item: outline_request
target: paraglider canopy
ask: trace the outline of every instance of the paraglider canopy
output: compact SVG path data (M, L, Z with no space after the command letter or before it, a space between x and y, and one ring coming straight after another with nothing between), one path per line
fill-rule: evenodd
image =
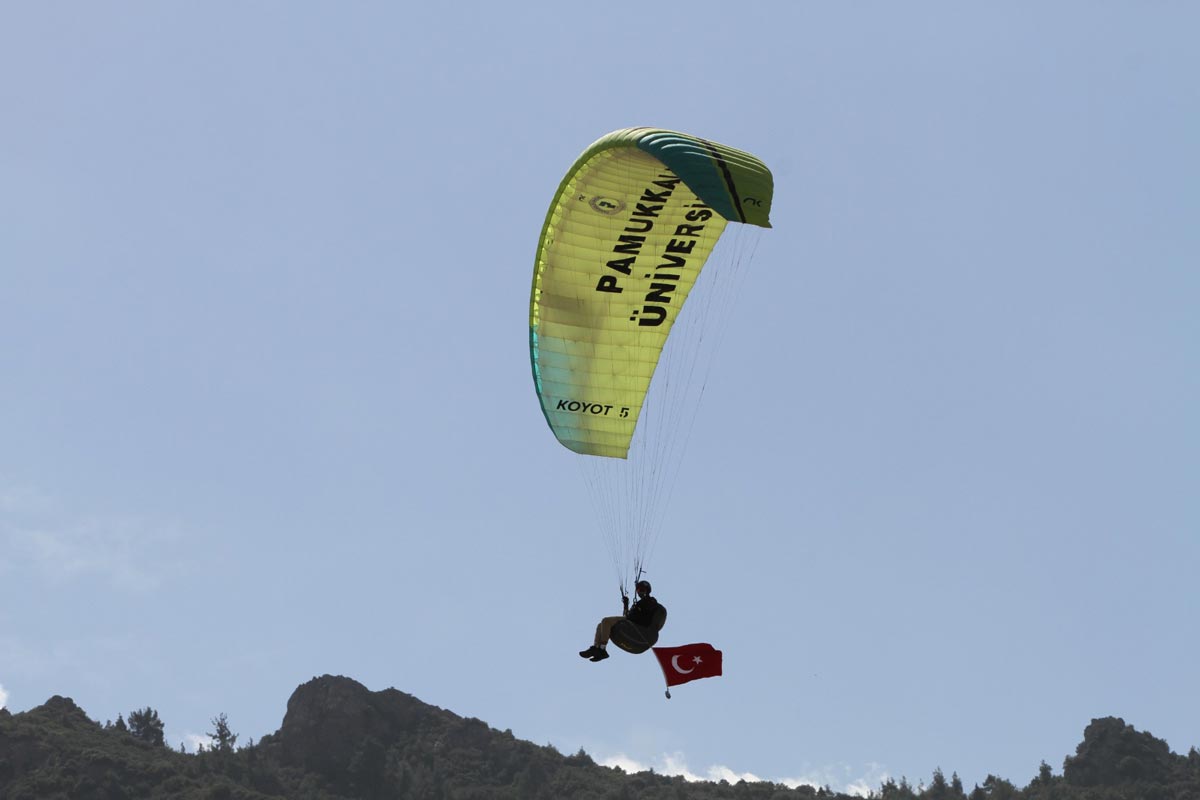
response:
M698 275L729 220L768 228L773 186L771 173L756 156L683 133L649 128L630 128L607 134L584 151L562 181L547 214L537 252L530 303L530 349L535 386L548 424L562 444L580 454L626 458L646 393L668 335Z
M588 146L566 173L552 199L538 240L530 299L529 346L535 389L546 421L559 442L577 455L622 588L639 575L661 526L663 511L680 465L723 316L731 306L760 229L769 228L774 179L762 161L749 153L684 133L641 126L614 131Z

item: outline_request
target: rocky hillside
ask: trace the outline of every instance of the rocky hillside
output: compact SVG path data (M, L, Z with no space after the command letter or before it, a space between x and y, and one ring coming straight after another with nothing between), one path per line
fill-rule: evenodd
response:
M347 677L321 676L299 687L290 698L280 730L253 744L236 749L230 744L193 755L164 748L156 714L147 708L133 726L97 724L69 699L56 696L37 708L15 715L0 709L0 798L7 800L49 800L53 798L212 798L336 800L342 798L486 799L633 798L749 798L767 800L845 796L812 787L793 788L767 783L695 783L651 773L630 774L597 765L583 752L567 756L426 703L395 689L373 692ZM1075 754L1066 758L1060 775L1043 763L1039 776L1023 789L995 776L969 790L939 771L919 791L905 782L883 784L874 795L892 800L922 797L932 800L1089 799L1200 800L1200 753L1193 749L1186 757L1172 753L1165 743L1112 717L1091 721Z

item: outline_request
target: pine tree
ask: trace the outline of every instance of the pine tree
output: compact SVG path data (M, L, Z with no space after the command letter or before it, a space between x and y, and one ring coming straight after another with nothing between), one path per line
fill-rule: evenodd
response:
M147 706L143 709L130 712L128 724L130 732L134 737L158 746L164 746L164 726L158 715L157 711Z
M922 797L926 797L930 800L949 800L950 796L950 790L943 773L940 768L935 768L930 785L922 794Z
M215 730L207 734L212 741L210 751L227 753L232 752L238 736L232 732L229 726L226 714L223 712L211 720Z

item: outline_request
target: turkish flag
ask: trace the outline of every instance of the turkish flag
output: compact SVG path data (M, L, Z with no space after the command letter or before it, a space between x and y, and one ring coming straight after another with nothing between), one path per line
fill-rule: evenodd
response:
M674 647L656 647L652 649L662 668L668 688L697 679L722 675L722 653L706 643L696 643Z

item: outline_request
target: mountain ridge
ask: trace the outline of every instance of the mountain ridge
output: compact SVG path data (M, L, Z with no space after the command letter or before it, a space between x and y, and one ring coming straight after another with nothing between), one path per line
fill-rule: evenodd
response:
M68 697L55 695L40 706L15 714L0 708L0 797L4 800L54 800L58 798L194 798L252 800L279 798L326 800L413 798L422 800L580 798L584 800L747 798L775 800L794 798L850 798L826 787L790 787L768 782L693 782L648 771L631 774L595 763L584 751L565 756L550 746L536 746L478 720L433 706L395 688L373 691L345 676L322 675L300 685L290 696L279 730L241 748L214 737L213 747L193 756L162 746L162 725L151 708L130 715L131 726L96 723ZM1043 761L1038 776L1024 789L994 775L968 792L955 775L948 779L937 769L929 783L914 787L905 780L888 780L870 795L883 800L1034 800L1119 800L1200 800L1200 753L1193 747L1185 757L1171 752L1166 743L1113 717L1092 719L1075 754L1066 756L1059 776Z

